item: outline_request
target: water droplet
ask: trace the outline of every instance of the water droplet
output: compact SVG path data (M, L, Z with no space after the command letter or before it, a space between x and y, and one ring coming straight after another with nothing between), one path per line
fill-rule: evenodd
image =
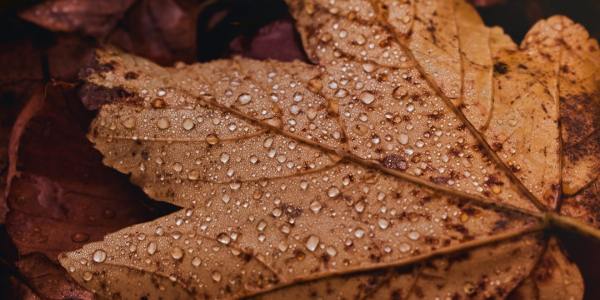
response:
M213 134L209 134L206 138L207 143L210 145L216 145L219 141L219 139L217 135Z
M266 229L267 223L263 220L261 220L257 225L257 230L260 231L264 231L265 227Z
M400 100L407 95L407 91L404 89L400 87L397 87L393 90L392 94L393 98L397 100Z
M389 221L385 219L379 219L378 222L379 227L384 230L388 228L389 224Z
M295 102L299 102L303 100L303 94L298 92L296 92L293 97L293 99Z
M318 201L314 201L310 204L310 208L313 213L317 213L321 210L322 206L320 202Z
M410 137L406 134L400 134L399 139L400 144L404 145L408 144L409 138Z
M222 196L222 200L225 204L229 203L230 199L230 196L226 194Z
M217 240L221 243L226 245L230 243L231 241L231 240L230 236L225 233L221 233L217 236Z
M159 118L157 122L157 127L160 129L164 129L162 130L169 128L170 124L169 120L166 118Z
M288 246L284 241L282 241L278 244L278 248L281 252L285 252L287 250Z
M362 65L363 71L367 73L371 73L372 72L375 70L375 66L373 64L369 63L366 63Z
M183 167L181 163L175 162L172 167L175 172L181 172L183 169Z
M191 170L188 174L188 179L194 181L199 179L200 174L198 170Z
M80 242L85 242L89 239L89 235L85 233L79 232L78 233L74 233L71 237L72 241L75 242L82 243Z
M176 246L171 249L171 254L172 258L178 260L182 258L184 254L184 250Z
M366 39L364 35L360 34L358 34L355 39L355 43L358 45L364 45L366 43Z
M82 277L84 281L89 281L93 278L93 274L91 272L87 271L85 272L84 272Z
M300 188L303 190L307 190L307 189L309 185L308 181L304 180L300 182Z
M374 102L375 100L375 95L370 92L365 92L367 91L363 92L359 95L360 102L361 100L364 104L368 105Z
M202 261L200 258L196 257L194 257L191 262L192 266L197 267L199 267L201 265Z
M122 123L125 128L130 129L134 128L136 124L136 122L135 118L131 117L129 117L122 122L124 123Z
M101 263L105 261L107 255L105 251L98 249L93 254L93 261L97 263Z
M245 105L251 102L252 98L252 96L246 93L243 93L238 96L238 102L239 100L240 104Z
M266 148L270 148L273 144L273 138L268 138L263 141L263 146Z
M408 235L409 239L414 240L418 240L420 236L420 234L419 233L415 231L411 231Z
M363 229L359 228L357 228L354 232L355 237L357 238L361 238L365 235L365 231Z
M192 119L186 118L182 123L182 127L186 130L190 130L194 128L195 125Z
M233 190L237 190L241 187L241 183L239 182L231 182L229 185L229 187Z
M347 90L343 89L338 89L335 94L335 96L339 98L343 98L343 97L347 96L348 93Z
M258 157L256 155L252 155L251 157L250 155L250 161L252 164L256 164L258 161Z
M404 253L408 252L410 250L411 246L409 244L405 243L401 243L399 246L399 250Z
M156 228L155 233L158 236L162 236L164 234L164 230L163 228L159 226L159 227Z
M337 255L337 251L333 246L332 248L331 246L326 248L326 252L329 256L333 256L332 257Z
M305 246L306 244L306 247L309 251L314 252L316 249L319 243L319 239L317 236L311 235L307 240Z
M221 272L220 274L218 271L213 271L211 275L211 278L216 282L220 282L222 278Z
M333 186L328 189L327 194L330 198L333 198L339 195L340 194L340 190L337 187Z
M156 252L157 248L157 244L154 242L150 242L147 247L147 251L149 255L153 255Z
M474 284L470 282L466 282L463 288L464 291L467 295L471 295L475 293L476 289Z
M229 154L226 153L222 153L220 157L220 161L224 164L226 164L229 160L230 157Z
M354 205L354 207L355 211L359 213L362 213L364 211L365 207L364 202L360 201L358 202Z

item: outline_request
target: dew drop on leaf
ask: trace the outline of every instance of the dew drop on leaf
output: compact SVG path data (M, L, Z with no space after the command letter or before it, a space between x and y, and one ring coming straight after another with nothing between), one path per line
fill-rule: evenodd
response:
M220 282L222 278L222 277L221 273L217 271L213 271L211 275L211 278L216 282Z
M245 105L251 102L252 98L252 96L246 93L243 93L238 96L238 101L239 101L241 105Z
M219 139L217 135L213 134L209 134L206 138L206 142L210 145L215 145L219 143Z
M152 255L156 252L157 248L157 244L154 242L150 242L147 247L147 249L146 249L148 254L151 255Z
M92 280L93 276L92 272L86 271L84 272L82 277L84 281L88 281Z
M331 198L333 198L339 195L340 194L340 190L337 187L333 186L327 190L327 195Z
M220 161L224 164L226 164L229 160L230 157L229 154L226 153L222 153L220 157Z
M192 119L187 118L182 122L182 126L185 130L189 130L188 131L194 128L195 125Z
M74 233L71 237L71 240L74 242L79 242L77 243L85 242L89 239L89 235L85 233L80 232L76 232L78 233Z
M133 117L129 117L125 119L122 124L123 124L124 127L128 129L131 129L135 127L136 123L135 119Z
M375 95L374 95L370 92L362 92L359 96L359 98L363 104L369 105L375 101Z
M317 236L313 235L311 235L307 240L305 245L308 250L312 252L314 252L316 249L319 243L319 239Z
M363 229L359 228L355 229L354 233L355 237L360 238L361 238L365 235L365 231Z
M98 249L93 254L93 258L92 256L93 261L97 263L101 263L105 261L106 259L107 254L106 253L104 250Z
M409 239L414 240L418 240L420 236L420 234L419 233L415 231L411 231L408 235Z
M184 250L179 247L173 247L171 250L171 257L176 260L177 260L181 259L184 255Z
M201 265L202 261L200 258L196 257L194 257L191 262L192 266L197 267L199 267Z
M170 123L168 119L163 117L164 118L159 118L157 122L157 127L160 129L166 129L170 127Z
M226 245L230 243L231 241L231 239L229 235L225 233L221 233L217 236L217 240L221 243Z
M379 227L384 230L388 228L389 224L389 221L385 219L379 219L378 222Z
M399 246L399 250L404 253L408 252L411 248L411 246L409 244L405 243L401 243Z
M320 202L318 201L314 201L310 204L310 208L313 213L317 213L321 210L322 206Z

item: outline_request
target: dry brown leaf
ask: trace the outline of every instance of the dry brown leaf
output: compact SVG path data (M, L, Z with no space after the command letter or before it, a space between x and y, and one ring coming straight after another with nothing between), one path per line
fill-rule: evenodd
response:
M519 285L518 293L526 293L529 280L539 287L560 290L565 297L582 298L583 288L578 269L567 261L556 242L538 233L552 224L599 236L597 229L580 221L554 213L561 207L562 190L586 188L598 172L597 140L568 129L579 124L594 133L598 124L593 114L574 115L573 102L584 97L597 108L598 48L581 27L560 16L537 24L519 48L498 28L486 28L472 8L461 1L322 1L288 1L308 54L315 65L237 58L165 69L146 60L114 50L99 51L98 58L102 69L88 76L88 95L116 95L116 101L103 106L88 135L104 156L105 163L130 176L151 197L185 207L174 214L106 236L105 240L61 256L60 261L79 283L108 298L234 298L248 296L276 299L289 296L334 298L505 297ZM596 214L592 206L581 206L581 220ZM590 143L573 158L572 144ZM574 280L563 289L565 275ZM551 274L542 283L536 274Z

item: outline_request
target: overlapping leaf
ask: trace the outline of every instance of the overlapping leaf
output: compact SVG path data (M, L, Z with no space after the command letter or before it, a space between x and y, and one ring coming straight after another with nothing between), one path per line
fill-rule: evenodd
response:
M582 123L593 134L595 123L585 114L579 122L561 121L573 115L574 95L597 95L597 67L598 47L580 28L563 18L554 18L534 28L520 50L498 29L488 29L470 7L460 1L352 1L289 1L307 52L316 65L236 59L165 69L143 59L108 49L98 54L100 69L89 76L90 92L117 98L102 108L89 135L104 156L105 163L127 174L151 196L184 207L181 211L152 222L130 227L61 257L61 261L78 282L104 296L129 298L150 297L232 298L252 295L276 299L286 295L334 297L480 297L504 296L517 287L524 294L530 286L565 284L555 279L569 273L573 280L563 294L581 299L582 287L578 270L565 259L555 241L548 244L539 234L543 212L559 208L565 173L579 175L568 187L588 187L597 168L597 142L579 134L574 138L569 126ZM575 162L569 147L574 139L590 143ZM553 280L541 282L530 275L551 269ZM568 44L588 46L570 53ZM561 73L565 64L571 64L569 75Z

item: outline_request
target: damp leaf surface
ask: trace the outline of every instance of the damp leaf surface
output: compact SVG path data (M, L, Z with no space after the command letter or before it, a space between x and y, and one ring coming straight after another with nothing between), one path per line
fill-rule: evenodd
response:
M576 267L567 260L556 241L541 234L549 219L595 232L597 196L578 203L577 195L593 189L598 172L598 114L584 113L598 108L598 46L580 26L561 16L537 23L519 47L498 28L486 28L474 10L463 1L288 1L311 63L266 61L239 58L166 68L114 49L99 50L96 70L87 77L86 97L107 101L90 127L89 138L103 155L105 164L125 173L151 197L180 206L182 210L156 220L123 229L81 249L59 256L60 262L80 284L107 298L232 298L249 297L280 299L284 297L363 298L507 297L512 291L524 295L538 287L560 290L564 297L583 298L583 283ZM564 277L573 279L565 286Z

